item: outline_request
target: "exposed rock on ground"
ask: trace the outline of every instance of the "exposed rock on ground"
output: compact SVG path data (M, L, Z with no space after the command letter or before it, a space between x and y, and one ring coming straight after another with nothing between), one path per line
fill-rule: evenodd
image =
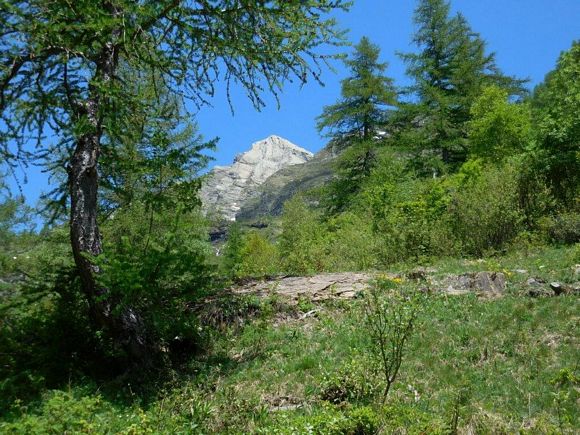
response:
M358 293L368 287L368 283L374 276L368 273L358 273L347 272L343 273L329 273L317 275L309 277L285 277L268 280L254 281L244 285L235 287L231 290L238 294L255 294L259 296L266 296L274 294L285 297L293 301L297 301L302 298L306 298L315 302L335 298L350 299L356 297Z
M525 282L526 293L528 296L535 297L549 297L573 294L580 294L580 283L569 284L565 284L558 282L552 282L548 283L541 278L531 277Z
M331 299L351 299L356 297L369 286L369 282L378 275L371 273L363 273L345 272L343 273L328 273L307 277L284 277L265 280L252 281L243 285L233 287L231 291L236 294L253 294L264 297L273 294L287 298L295 302L303 298L316 302ZM459 275L449 275L441 279L437 280L428 275L429 271L425 269L409 272L407 279L420 280L425 281L429 292L444 292L450 294L463 294L473 292L480 295L497 296L505 293L506 283L504 274L496 272L487 272L467 273ZM381 276L393 279L401 277L395 274L381 274Z
M446 277L439 283L434 286L450 294L461 294L473 292L489 295L499 295L504 293L506 286L505 274L498 272L474 272L458 275L450 275Z
M531 277L526 280L525 286L527 289L527 295L533 297L549 297L554 296L554 292L548 287L546 282L543 279Z
M295 304L302 299L317 302L332 299L353 299L360 295L378 275L377 273L364 273L344 272L342 273L327 273L306 277L281 277L262 280L254 280L231 288L227 291L239 295L252 294L261 297L272 295L281 296L291 304ZM499 297L505 294L508 283L504 274L500 272L471 272L459 274L451 274L441 277L436 277L434 269L419 268L408 272L404 275L379 273L381 277L415 281L423 291L434 293L443 293L451 295L459 295L472 293L482 297ZM557 282L548 283L540 278L529 277L523 286L524 294L533 297L550 297L571 294L580 294L580 283L568 284ZM316 310L306 313L305 318L318 315Z

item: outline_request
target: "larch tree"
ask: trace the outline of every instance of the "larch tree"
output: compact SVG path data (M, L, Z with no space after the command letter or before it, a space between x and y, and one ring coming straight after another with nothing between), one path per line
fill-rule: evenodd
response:
M379 62L380 48L364 36L355 47L355 53L344 62L352 74L341 82L341 99L335 104L324 107L323 112L317 119L317 128L338 144L347 144L361 140L369 140L377 133L379 128L385 123L387 110L397 104L397 94L394 88L392 79L384 75L388 64Z
M342 36L334 20L325 18L332 10L349 8L347 0L274 0L270 1L232 0L0 0L0 149L5 160L12 163L41 156L49 149L55 149L69 157L66 167L70 208L70 234L72 250L94 327L107 332L138 365L146 361L150 350L139 312L128 306L119 311L108 289L98 284L96 278L100 270L93 259L103 251L98 224L99 169L105 143L120 130L131 128L131 117L143 103L123 79L122 68L146 72L154 87L158 82L175 94L184 94L201 106L213 94L218 82L229 89L233 83L241 84L256 107L263 106L262 92L268 90L277 94L287 80L296 79L302 84L310 79L319 80L321 65L328 57L319 53L317 47L340 43Z
M523 103L509 103L508 98L508 92L496 86L491 86L484 89L479 97L475 101L471 108L471 119L468 124L469 151L471 156L497 162L514 155L522 152L529 147L532 141L532 133L531 112L528 104Z
M494 53L486 53L485 41L471 29L465 17L459 13L451 17L449 3L444 0L420 0L414 15L414 22L417 28L412 41L418 47L418 52L401 54L402 59L407 63L407 74L414 82L407 91L411 98L410 104L404 105L400 116L407 114L414 129L420 129L420 134L414 133L415 145L422 151L428 150L437 153L445 163L459 163L465 158L467 149L467 122L470 118L470 108L485 86L496 85L508 90L510 95L521 93L523 81L502 75L496 64Z
M353 195L358 192L363 181L370 173L375 163L376 140L381 134L386 124L389 112L393 110L397 104L397 93L392 79L384 74L388 64L379 62L380 48L371 42L367 37L363 37L355 47L354 53L345 62L351 74L341 82L341 99L335 104L324 107L323 112L318 118L317 129L331 139L331 146L341 151L346 149L337 161L337 176L330 186L330 200L328 208L333 212L344 210L348 206Z

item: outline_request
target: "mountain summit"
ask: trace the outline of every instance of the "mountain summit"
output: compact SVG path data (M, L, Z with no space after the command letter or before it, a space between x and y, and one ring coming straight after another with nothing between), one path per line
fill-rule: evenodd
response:
M206 210L216 212L229 220L235 220L236 214L240 209L246 199L254 195L257 187L266 181L273 174L286 167L307 162L313 157L312 153L279 136L272 135L265 139L253 143L250 150L236 156L232 165L224 166L215 166L208 175L202 186L201 193L202 202Z

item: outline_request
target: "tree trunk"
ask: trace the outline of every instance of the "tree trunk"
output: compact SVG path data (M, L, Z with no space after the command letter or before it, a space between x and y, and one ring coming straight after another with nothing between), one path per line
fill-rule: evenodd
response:
M85 116L90 130L79 137L68 168L68 177L71 201L70 230L71 243L74 259L81 279L82 289L89 305L89 315L95 329L103 330L111 336L115 342L125 350L132 363L146 366L150 360L149 348L143 321L137 312L124 304L120 307L118 298L114 298L110 291L97 283L96 277L100 272L99 267L93 263L92 258L102 253L101 238L97 222L98 204L98 162L102 132L102 121L101 112L103 101L102 95L96 86L90 85L88 101L81 105L82 112L81 116ZM117 63L116 47L111 43L104 47L98 60L95 78L101 87L111 82Z

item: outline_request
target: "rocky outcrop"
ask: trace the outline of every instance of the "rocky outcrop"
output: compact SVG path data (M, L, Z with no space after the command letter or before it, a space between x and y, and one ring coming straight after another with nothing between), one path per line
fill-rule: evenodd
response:
M443 288L446 293L451 294L461 294L473 292L482 295L499 295L504 293L506 286L506 282L504 274L499 272L473 272L457 275L449 275L442 280L436 287Z
M243 204L237 215L237 220L248 222L260 221L264 217L281 215L284 203L298 193L322 186L332 179L334 172L334 160L336 156L329 148L324 148L308 161L302 164L290 166L280 170L267 179L264 183L257 187L255 191Z
M265 296L273 294L287 298L291 301L296 302L301 298L305 298L314 302L335 298L350 299L356 297L356 295L367 288L369 281L373 278L373 274L344 272L345 273L328 273L316 275L308 277L284 277L266 280L260 280L252 281L243 285L232 288L231 291L236 294L254 294L258 296Z
M289 166L296 165L307 162L313 157L312 153L278 136L271 136L263 140L254 143L249 151L236 156L233 164L228 166L215 166L202 185L201 194L202 202L206 210L215 212L228 220L235 220L236 215L246 200L256 194L256 188L262 184L271 176L280 170Z
M423 282L418 288L429 293L443 293L451 295L461 295L471 293L481 297L501 296L505 293L506 283L504 274L499 272L473 272L436 278L432 274L433 270L429 269L409 272L405 278L401 274L385 273L357 273L353 272L331 273L325 273L307 277L282 277L263 280L250 281L228 290L234 294L252 294L263 297L274 294L285 298L292 302L296 303L302 298L315 302L323 301L329 299L353 299L362 294L371 285L372 281L378 277L382 279L391 279L398 283L407 280Z

